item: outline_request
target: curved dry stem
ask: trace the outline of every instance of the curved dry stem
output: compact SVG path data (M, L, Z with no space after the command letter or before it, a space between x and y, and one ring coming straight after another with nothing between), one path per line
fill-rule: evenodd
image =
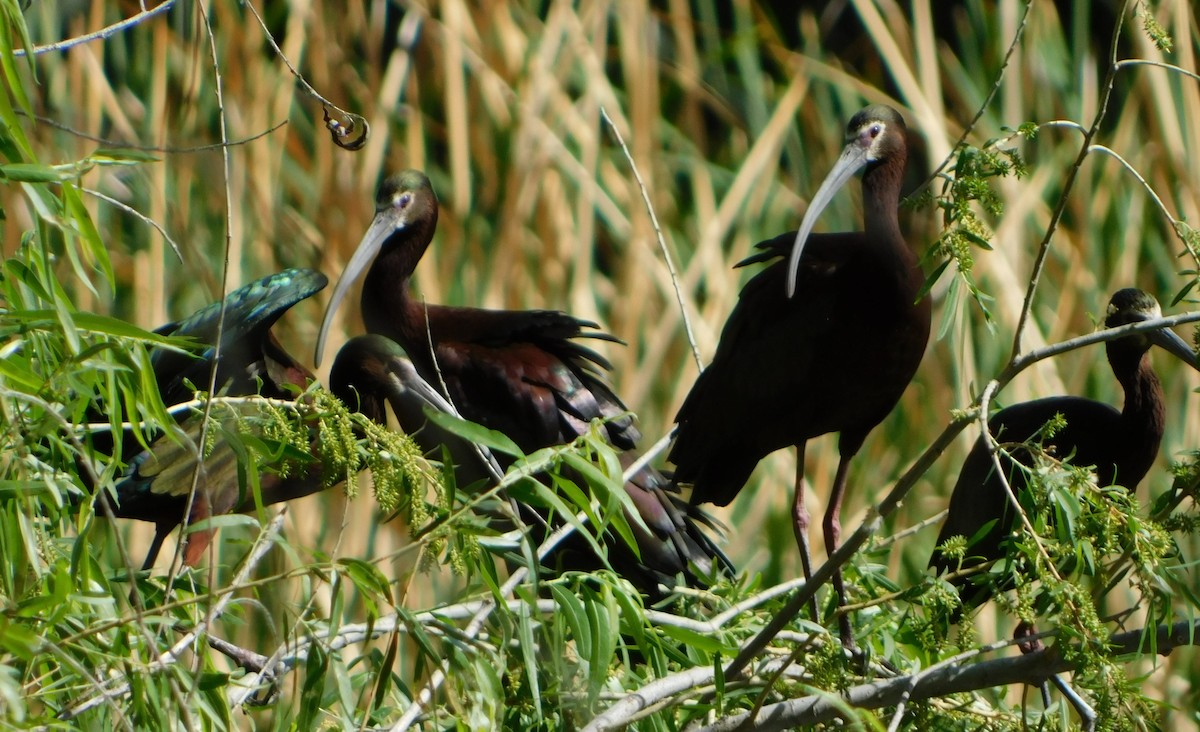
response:
M304 92L322 104L325 124L330 133L335 144L347 150L356 151L363 148L370 136L370 127L365 118L360 115L346 111L331 102L315 90L299 72L279 47L253 3L247 0L243 4L252 14L262 30L264 37L276 55L296 80ZM331 109L343 118L337 119L329 113Z
M162 146L135 144L127 141L103 137L85 132L42 115L32 115L32 118L40 124L44 124L79 138L89 140L105 147L146 152L155 152L167 154L190 154L208 152L219 149L224 146L241 146L261 139L279 130L288 124L287 120L279 122L262 131L249 136L230 141L225 145L219 143L191 146ZM81 189L103 199L102 195L88 189ZM17 115L25 115L22 110L13 110ZM155 227L161 229L155 222Z
M1123 168L1132 175L1139 184L1147 193L1165 219L1168 221L1179 240L1196 261L1200 263L1200 254L1185 235L1182 223L1172 215L1161 198L1140 172L1121 155L1114 150L1104 145L1094 144L1089 147L1089 152L1096 152L1111 157L1121 164Z
M686 336L698 369L702 371L704 367L679 281L678 274L662 233L661 228L646 186L635 162L617 126L608 114L606 108L601 104L600 113L616 138L631 168L650 218L675 294Z

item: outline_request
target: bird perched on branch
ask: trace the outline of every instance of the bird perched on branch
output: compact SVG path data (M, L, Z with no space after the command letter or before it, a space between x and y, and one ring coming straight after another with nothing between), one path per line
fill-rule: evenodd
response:
M324 275L308 269L292 269L260 279L232 292L224 299L224 320L221 328L222 302L212 303L186 319L157 328L156 334L190 338L201 347L195 353L161 348L152 351L150 361L163 403L168 407L193 400L196 388L206 388L216 360L216 395L228 397L259 395L273 399L292 399L314 376L285 351L271 332L271 326L292 306L322 289L328 283ZM99 514L153 522L157 529L142 569L152 567L167 535L176 526L256 505L239 473L239 458L233 447L219 440L202 461L198 441L202 420L196 412L183 413L176 433L157 436L146 450L129 430L121 438L121 455L129 467L112 490L98 493ZM319 469L286 477L273 472L257 476L264 505L306 495L323 488ZM187 565L195 565L213 538L213 528L190 532L184 540L183 560ZM101 453L112 451L112 437L103 433L93 436L93 446ZM258 414L259 407L253 403L239 407L239 420ZM220 430L220 418L230 413L218 409L210 430ZM217 356L218 332L221 352Z
M981 435L967 456L951 496L949 512L936 542L939 548L952 537L960 536L970 541L964 562L935 551L928 564L940 573L975 566L1004 557L1004 544L1019 526L1012 500L1018 500L1028 485L1027 470L1034 465L1034 448L1077 466L1094 466L1097 486L1120 485L1134 492L1157 458L1165 426L1165 407L1162 387L1152 367L1149 350L1156 345L1200 371L1192 347L1166 328L1129 335L1106 342L1105 348L1112 371L1125 394L1124 407L1119 411L1108 404L1076 396L1057 396L1016 404L1002 409L988 420L993 439L1007 448L995 457L1014 494L1011 499L994 461L989 442ZM1162 317L1156 298L1143 291L1127 287L1113 294L1105 318L1105 327L1112 328ZM963 576L953 579L966 609L985 603L995 590L990 577L982 576L985 582L978 584ZM1064 423L1048 435L1044 427L1056 419Z
M593 420L603 420L603 435L616 450L634 450L640 434L630 414L602 376L611 366L602 356L580 342L581 338L617 342L612 336L593 330L597 325L557 311L511 311L426 304L409 296L408 286L415 267L432 240L438 217L438 202L427 176L411 169L387 178L377 193L375 217L334 289L318 339L317 363L336 310L354 281L365 274L361 297L362 315L368 333L384 336L403 350L398 353L379 340L359 342L341 356L381 362L410 358L416 372L428 383L445 386L447 399L464 418L505 434L526 454L547 447L569 443L584 434ZM673 575L693 562L706 570L719 555L690 515L662 490L669 483L648 467L625 486L639 518L650 530L638 539L639 563L657 563L655 575ZM365 389L387 387L358 381L360 399ZM361 374L378 374L364 363L357 364ZM622 572L621 562L614 560L613 567Z

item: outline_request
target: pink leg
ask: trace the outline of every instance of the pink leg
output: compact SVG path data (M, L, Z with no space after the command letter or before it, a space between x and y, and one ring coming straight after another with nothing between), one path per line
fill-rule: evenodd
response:
M805 469L805 449L806 443L797 444L797 461L794 488L793 517L793 527L801 558L802 568L806 582L812 577L811 557L808 536L808 529L810 521L809 513L804 505L804 493L803 480ZM815 596L810 602L810 608L814 620L819 622Z
M840 537L840 510L846 487L849 463L853 455L843 453L840 459L833 487L823 525L827 554L831 557L838 547ZM848 614L840 614L839 619L840 632L843 646L849 649L855 648L852 630ZM840 568L834 571L833 580L834 588L837 595L839 608L845 606L845 586Z

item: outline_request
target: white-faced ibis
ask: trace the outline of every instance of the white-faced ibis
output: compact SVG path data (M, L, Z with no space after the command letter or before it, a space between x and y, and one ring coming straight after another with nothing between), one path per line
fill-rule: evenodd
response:
M330 389L345 405L381 425L388 424L387 407L391 407L402 430L416 441L426 453L438 452L430 456L441 460L440 449L445 446L454 465L457 486L465 487L491 477L474 445L428 419L427 410L431 409L451 414L457 413L454 407L420 375L402 347L390 339L379 335L362 335L350 339L339 350L330 371Z
M427 176L412 169L388 178L378 190L374 219L334 289L318 339L317 362L336 309L354 281L366 271L361 298L363 320L369 333L385 336L401 346L424 379L434 385L444 384L448 398L462 417L505 434L525 452L571 442L583 434L594 419L604 420L606 439L618 450L633 450L640 435L624 405L603 379L602 372L611 367L604 358L578 341L579 337L616 341L612 336L591 330L596 325L557 311L516 311L428 305L411 297L407 289L414 270L437 228L438 202ZM666 481L654 472L626 486L646 524L652 527L661 522L657 513L671 501L657 494ZM715 557L707 550L682 554L664 573L693 561L704 567ZM658 546L641 546L642 559L656 556ZM691 530L700 533L685 516Z
M760 460L776 450L795 444L798 451L793 519L806 577L811 575L807 536L809 517L804 505L802 484L806 441L826 433L839 432L839 462L823 526L827 550L832 554L840 537L840 507L846 489L848 466L870 431L890 413L917 369L927 345L930 323L929 299L917 300L924 280L917 258L902 238L896 213L907 154L905 121L893 108L874 104L853 116L847 127L848 144L810 204L798 232L784 234L758 245L765 250L742 264L791 254L787 261L777 260L746 283L723 330L712 364L702 372L678 413L676 440L668 459L676 465L676 481L693 484L692 501L727 505L743 487ZM839 187L861 168L866 231L810 235L815 220ZM840 572L833 579L840 602L845 600ZM842 640L850 641L849 619L842 617Z
M445 447L453 461L456 483L462 487L490 477L475 446L427 419L428 409L452 413L455 409L421 376L401 345L381 335L366 335L353 338L340 348L330 373L331 390L345 403L380 424L387 424L386 405L390 405L403 431L413 437L426 453L439 460ZM687 566L690 558L705 575L711 571L711 556L727 562L690 518L689 507L670 491L670 483L655 470L648 468L638 471L625 487L647 529L631 519L630 524L642 555L638 557L619 541L610 547L610 564L642 590L657 595L658 585L669 586L677 574L685 573L691 581L698 579ZM590 569L596 566L582 541L570 542L554 554L560 565L576 569ZM632 463L632 453L622 453L623 468ZM528 512L524 517L535 525L541 521ZM502 468L510 461L498 455Z
M1120 485L1134 491L1157 457L1165 423L1163 390L1149 360L1149 348L1155 344L1200 370L1190 346L1170 330L1164 329L1121 337L1105 344L1110 366L1126 397L1122 411L1103 403L1081 397L1063 396L1039 399L1006 407L988 419L991 432L1002 445L1014 445L1034 439L1057 414L1065 420L1065 426L1040 440L1040 448L1077 466L1094 466L1098 486ZM981 436L968 454L952 494L949 512L936 543L938 547L955 535L973 541L961 566L965 568L1004 556L1003 544L1016 526L1016 516L1000 477L996 472L987 441ZM1160 305L1151 295L1136 289L1123 289L1112 295L1104 324L1110 328L1161 317ZM1008 448L1008 455L1000 454L1000 463L1017 497L1027 484L1025 472L1011 461L1031 466L1033 455L1019 446ZM966 609L984 603L994 590L988 585L975 586L966 578L955 579ZM929 565L942 572L958 568L960 564L935 550Z
M195 441L199 433L199 418L191 417L182 425L184 436L157 438L149 450L138 451L137 441L129 434L122 439L122 456L129 466L127 474L114 488L115 499L102 492L98 500L108 500L114 517L136 519L154 523L157 531L142 568L152 567L165 538L176 525L255 506L253 497L243 494L235 452L220 443L200 466L202 476L188 516L184 516L197 463ZM225 321L217 370L216 393L226 396L260 395L281 400L294 397L288 385L304 389L313 375L283 349L269 329L293 305L322 289L328 283L324 275L308 269L292 269L254 281L225 297ZM200 389L208 385L213 363L221 303L217 301L179 322L157 328L158 334L189 337L208 347L193 355L159 348L150 355L162 402L168 406L193 399L191 383ZM285 478L273 473L260 476L263 505L306 495L322 487L318 470ZM213 530L191 532L187 537L183 557L186 564L195 565L213 538ZM106 437L92 443L102 450Z

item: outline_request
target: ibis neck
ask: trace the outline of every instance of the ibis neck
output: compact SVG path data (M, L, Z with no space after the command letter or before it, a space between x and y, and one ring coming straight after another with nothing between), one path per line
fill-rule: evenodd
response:
M1121 417L1121 443L1131 456L1137 456L1137 466L1127 466L1132 473L1117 477L1118 481L1132 490L1149 469L1157 455L1165 427L1164 399L1161 384L1151 366L1149 354L1139 349L1122 348L1121 341L1113 341L1107 346L1108 357L1114 372L1125 393L1125 401Z
M904 165L904 159L891 159L866 170L862 181L865 225L865 241L875 252L873 259L887 278L895 278L896 292L900 297L902 307L911 304L924 282L924 276L916 255L906 242L900 230L898 218L899 193ZM921 307L928 311L928 300Z
M905 160L897 158L893 158L868 169L862 177L863 199L866 233L871 241L886 242L892 245L898 244L907 251L899 228L898 215L899 197Z
M364 278L361 301L362 316L368 333L385 335L407 349L411 349L416 343L426 344L424 309L408 295L409 282L416 266L431 240L434 226L431 222L417 225L413 230L394 235L384 246Z

